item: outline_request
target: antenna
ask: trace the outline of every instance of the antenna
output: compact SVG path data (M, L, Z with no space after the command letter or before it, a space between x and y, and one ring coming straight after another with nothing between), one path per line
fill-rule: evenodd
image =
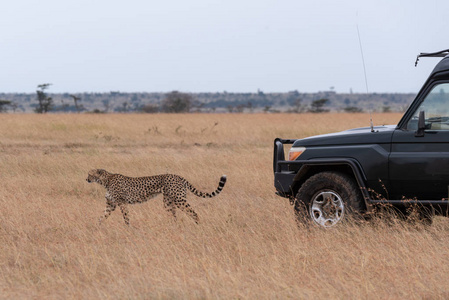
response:
M359 39L359 43L361 54L363 65L364 75L365 81L366 91L367 95L369 92L367 76L365 63L361 39L359 29L358 22L356 25L357 29L358 39ZM374 132L371 109L369 113L370 115L370 124L371 132Z
M359 43L361 54L363 65L365 81L367 95L369 93L368 84L366 69L364 58L363 50L362 45L361 39L360 36L359 27L357 23L357 31L358 35Z

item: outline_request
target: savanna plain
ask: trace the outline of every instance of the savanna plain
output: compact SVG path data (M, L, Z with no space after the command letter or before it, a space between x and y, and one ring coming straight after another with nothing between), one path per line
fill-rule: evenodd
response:
M437 217L431 227L392 218L374 218L368 222L348 223L326 230L307 224L297 225L289 201L274 194L272 167L273 141L275 137L298 138L352 128L369 126L369 114L123 114L57 114L39 115L0 114L0 299L7 299L305 299L449 299L449 222L447 218ZM86 182L87 172L94 167L130 176L143 176L174 172L184 177L200 190L210 192L216 189L221 174L227 174L228 180L221 194L214 198L204 199L188 194L188 201L201 218L198 225L181 211L176 221L164 208L161 195L145 203L129 206L130 226L126 226L119 210L115 212L99 226L98 221L105 208L104 187ZM395 124L400 118L400 114L373 114L374 125Z

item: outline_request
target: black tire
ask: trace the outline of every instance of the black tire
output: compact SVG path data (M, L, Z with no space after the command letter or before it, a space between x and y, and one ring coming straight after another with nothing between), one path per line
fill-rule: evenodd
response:
M351 177L343 173L334 171L324 171L316 174L307 179L297 193L294 206L296 217L299 222L310 221L322 227L331 227L340 223L349 217L355 218L359 218L366 209L360 189L355 180Z

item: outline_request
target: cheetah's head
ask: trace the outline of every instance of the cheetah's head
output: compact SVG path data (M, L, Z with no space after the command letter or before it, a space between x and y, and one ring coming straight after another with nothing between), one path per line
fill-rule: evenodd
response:
M88 176L86 180L89 183L94 182L98 183L102 185L107 181L107 178L108 172L102 169L93 169L88 172Z

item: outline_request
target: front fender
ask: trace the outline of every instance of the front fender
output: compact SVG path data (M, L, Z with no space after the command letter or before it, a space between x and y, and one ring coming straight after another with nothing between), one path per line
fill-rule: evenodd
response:
M321 158L317 159L301 160L281 162L281 164L286 163L289 169L298 169L295 175L290 172L282 172L274 173L279 182L285 181L287 177L290 182L288 188L284 184L283 187L287 195L294 196L304 182L311 176L321 171L336 170L341 170L354 177L359 187L368 209L372 206L370 204L371 201L369 193L366 186L366 181L367 179L359 162L352 158Z

